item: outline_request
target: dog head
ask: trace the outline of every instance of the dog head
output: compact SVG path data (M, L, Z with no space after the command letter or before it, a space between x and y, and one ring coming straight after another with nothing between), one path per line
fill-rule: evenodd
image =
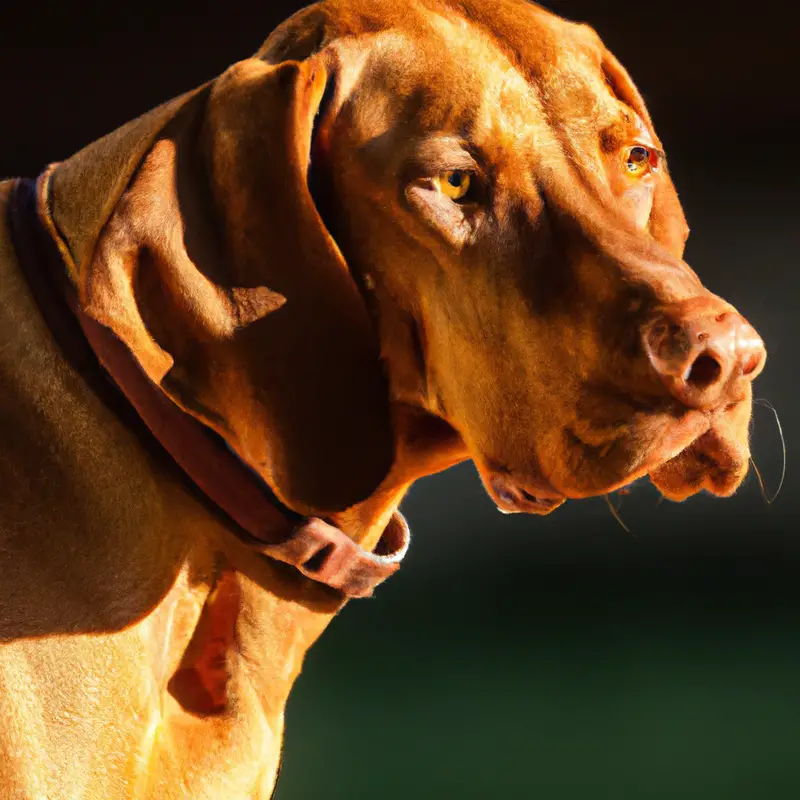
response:
M657 135L640 95L627 74L590 28L568 23L523 0L414 1L328 0L287 20L256 54L196 93L163 108L58 167L53 179L52 214L72 256L72 271L86 309L127 343L151 378L188 411L212 427L297 510L317 513L349 507L377 490L390 468L396 449L391 410L401 405L442 420L460 440L499 507L546 514L567 498L606 493L647 473L666 496L680 500L704 488L723 496L737 489L747 471L751 383L765 363L765 347L737 310L707 290L681 256L688 231Z

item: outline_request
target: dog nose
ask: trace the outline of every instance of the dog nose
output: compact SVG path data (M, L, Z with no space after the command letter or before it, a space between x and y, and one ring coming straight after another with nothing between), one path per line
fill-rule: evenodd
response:
M661 314L644 332L644 347L651 364L670 393L687 407L707 409L738 398L742 381L753 381L762 370L766 359L766 350L763 342L752 326L734 309L716 297L691 300L662 310Z

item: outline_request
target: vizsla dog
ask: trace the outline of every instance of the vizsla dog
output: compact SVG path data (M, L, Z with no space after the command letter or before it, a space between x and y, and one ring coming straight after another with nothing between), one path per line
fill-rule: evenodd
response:
M766 360L762 340L736 310L706 289L681 256L688 231L651 118L631 79L590 28L564 21L523 0L327 0L292 17L269 37L261 50L199 89L160 107L44 172L37 180L1 184L0 420L0 795L4 798L108 800L112 798L268 798L276 781L286 699L309 648L349 597L365 596L399 565L409 537L397 507L412 481L467 459L474 461L489 494L503 511L545 514L569 499L608 493L647 474L666 497L679 501L703 489L724 497L735 491L747 471L751 384Z

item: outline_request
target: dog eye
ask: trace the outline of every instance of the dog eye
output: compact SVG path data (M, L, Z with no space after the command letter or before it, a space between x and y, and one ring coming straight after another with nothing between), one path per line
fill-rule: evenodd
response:
M437 189L443 194L455 201L464 199L469 191L472 180L470 173L460 170L452 170L444 173L434 178L433 182Z
M657 172L659 164L658 153L644 146L638 145L632 147L628 150L626 164L627 169L630 174L637 177L642 176L648 172Z

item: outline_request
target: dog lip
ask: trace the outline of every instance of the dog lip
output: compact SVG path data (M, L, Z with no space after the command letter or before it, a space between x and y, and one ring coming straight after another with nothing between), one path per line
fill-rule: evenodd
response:
M573 499L581 499L603 495L623 488L644 477L651 477L667 463L678 457L712 427L713 421L708 413L698 410L676 410L661 409L654 427L651 420L641 419L642 428L635 422L626 431L611 430L607 437L586 440L575 426L564 427L567 448L577 448L583 469L582 480L576 474L556 471L553 481L564 496ZM644 439L636 439L645 431Z
M502 470L494 473L486 483L489 491L501 513L523 513L546 514L552 511L564 502L565 497L556 491L542 480L535 480L519 478L508 471Z
M744 452L712 426L708 431L698 437L680 452L651 472L649 477L663 495L671 499L680 501L703 490L719 497L729 497L740 485L745 476L749 452Z
M558 504L562 500L554 497L544 497L536 496L530 493L526 489L521 489L520 491L524 499L535 504L540 505L545 508L549 508Z

